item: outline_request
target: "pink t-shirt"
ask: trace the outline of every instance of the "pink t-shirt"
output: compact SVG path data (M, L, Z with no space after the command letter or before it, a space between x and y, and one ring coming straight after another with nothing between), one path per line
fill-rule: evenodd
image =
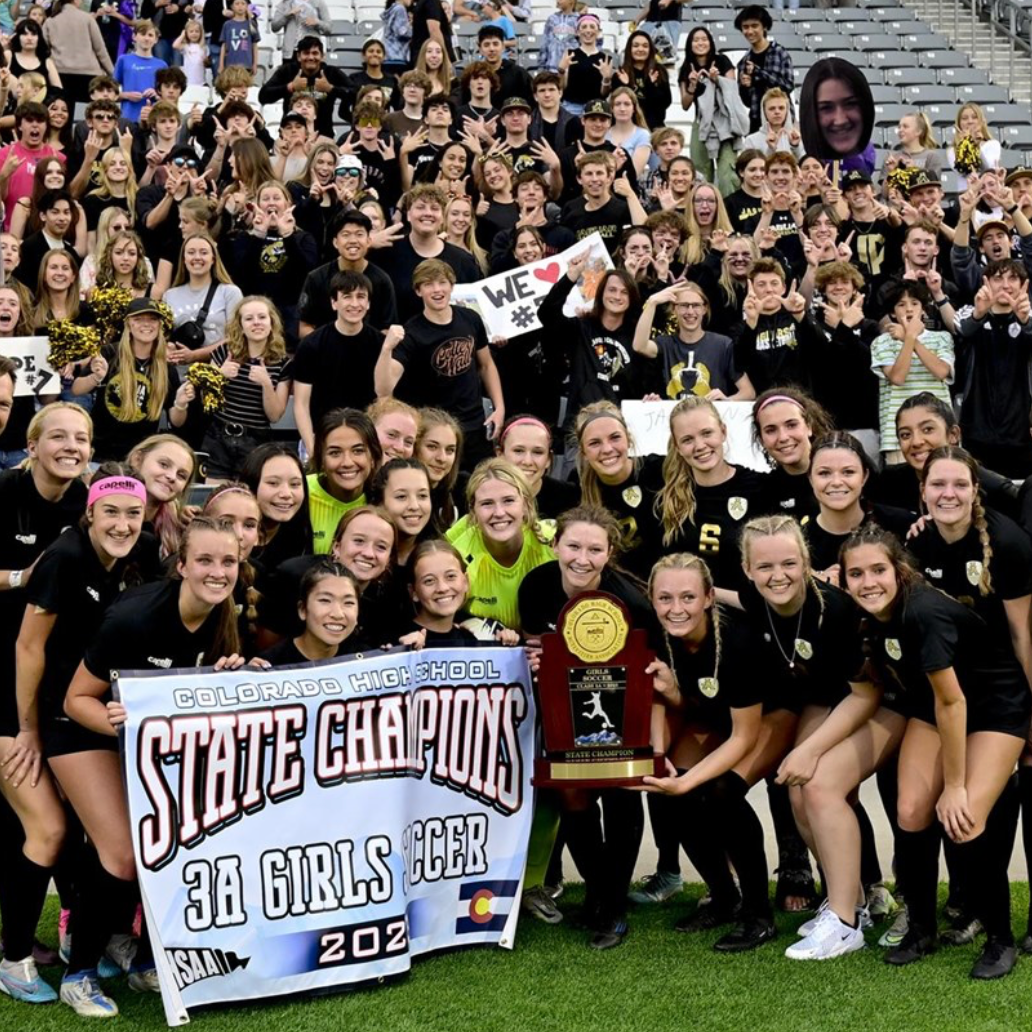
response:
M33 178L39 161L45 158L56 157L65 164L66 157L47 143L36 151L29 150L19 141L0 149L0 169L12 152L17 156L23 158L23 162L15 171L9 180L5 199L4 230L9 230L15 207L20 198L32 196Z

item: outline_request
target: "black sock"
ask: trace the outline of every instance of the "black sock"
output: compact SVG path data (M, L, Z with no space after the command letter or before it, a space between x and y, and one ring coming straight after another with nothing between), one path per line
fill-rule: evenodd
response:
M658 852L657 871L680 877L680 863L679 859L680 845L677 823L677 809L674 797L654 793L647 796L650 824Z
M895 877L895 888L897 894L905 894L905 889L901 883L898 868L899 830L897 818L898 774L898 762L894 759L880 767L876 774L876 783L884 811L892 832L894 848L891 868Z
M882 875L877 853L876 841L873 827L865 807L858 801L853 808L859 826L861 850L861 882L865 890L870 886L882 881Z
M603 842L601 816L597 801L593 800L586 809L564 811L563 818L568 848L585 886L589 901L599 893L601 868L600 863L603 851Z
M811 873L809 850L799 832L792 809L787 785L776 785L773 776L766 781L771 816L773 821L779 856L778 863L778 871L801 871Z
M65 805L66 833L57 862L54 868L54 880L58 893L62 909L71 910L74 899L74 880L82 865L84 853L88 848L83 827L73 809Z
M917 833L900 829L897 860L900 879L906 884L906 899L911 930L925 934L934 934L936 930L936 912L940 839L940 826L937 822Z
M604 826L603 892L601 902L604 917L610 920L619 920L626 915L628 893L644 830L644 811L640 794L620 789L604 790L601 796Z
M712 782L708 802L718 823L720 836L732 865L737 873L743 901L743 909L752 916L762 918L771 916L768 867L765 853L763 828L755 812L746 799L749 785L735 772L727 772Z
M706 885L715 906L721 909L731 910L738 902L740 897L731 872L723 846L712 823L711 812L706 803L707 786L703 786L684 795L671 798L676 805L677 819L676 824L682 845L688 858Z
M131 913L140 897L136 880L127 881L116 878L105 869L94 849L85 849L83 856L83 864L76 878L75 904L72 909L72 946L67 975L95 969L113 932L125 929L126 913Z
M18 961L31 957L36 930L43 908L53 869L37 865L20 850L10 858L12 862L3 876L10 879L13 891L5 895L3 917L4 955L7 960Z
M1013 934L1011 924L1011 895L1008 871L1009 861L1013 852L1017 826L1019 802L1017 779L1011 778L990 813L982 837L985 841L976 871L981 875L971 881L972 891L977 893L977 907L987 933L992 938L1013 946Z
M1027 866L1032 870L1032 766L1020 766L1018 772L1018 794L1020 802L1022 839ZM1028 922L1029 931L1032 932L1032 895L1030 895Z

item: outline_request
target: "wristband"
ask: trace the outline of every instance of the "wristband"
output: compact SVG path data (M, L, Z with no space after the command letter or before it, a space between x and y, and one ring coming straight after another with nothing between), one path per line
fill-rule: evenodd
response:
M181 406L178 402L174 402L172 409L183 412L189 412L189 406Z
M951 303L948 296L942 299L935 302L937 307L942 308L950 304Z
M1006 214L1012 216L1019 209L1019 205L1015 204L1014 206L1008 209L1004 209Z
M24 570L13 570L9 572L9 587L13 589L19 588L22 583L24 575Z

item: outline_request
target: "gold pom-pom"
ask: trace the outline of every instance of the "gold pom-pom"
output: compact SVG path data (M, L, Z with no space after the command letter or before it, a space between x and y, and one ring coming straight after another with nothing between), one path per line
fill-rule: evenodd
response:
M906 196L908 193L912 182L921 171L915 166L907 165L905 166L898 166L889 173L887 177L888 186L892 189L898 190Z
M134 295L128 288L117 286L95 288L90 296L89 303L96 317L96 324L104 343L110 344L120 338L123 331L125 314Z
M955 142L954 153L955 153L954 168L961 176L967 176L981 170L982 160L979 146L970 136L964 136Z
M202 362L197 362L190 365L186 376L187 382L194 386L200 397L202 405L202 409L205 414L211 414L221 410L224 402L224 387L226 378L215 366Z
M164 332L168 335L172 331L175 319L174 314L170 306L165 301L159 301L155 303L159 311L159 315Z
M66 319L52 321L47 324L46 331L49 341L48 363L55 369L59 369L70 363L81 361L92 357L100 352L102 344L101 335L97 328L92 326L80 326Z

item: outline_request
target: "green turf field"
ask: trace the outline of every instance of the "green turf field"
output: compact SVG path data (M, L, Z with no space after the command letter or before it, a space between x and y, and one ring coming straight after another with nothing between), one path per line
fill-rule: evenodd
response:
M998 983L974 983L966 976L977 947L948 950L905 970L891 969L881 961L882 950L874 945L861 953L823 963L790 962L781 954L800 918L780 918L781 939L753 953L734 957L716 955L710 948L718 933L688 937L669 930L701 890L695 885L673 902L632 912L632 933L621 947L600 955L586 948L586 935L573 922L581 892L575 887L561 902L568 922L549 928L529 918L521 924L516 950L477 949L417 961L408 979L387 987L317 999L197 1012L191 1026L202 1032L401 1032L416 1030L499 1032L590 1030L594 1032L660 1032L722 1030L730 1032L978 1032L1027 1030L1032 1022L1032 958L1022 958L1014 975ZM132 1032L165 1028L160 999L135 995L121 980L110 988L123 1013L115 1022L86 1022L60 1004L32 1008L0 996L0 1031L25 1032L104 1027ZM1014 891L1015 930L1023 934L1028 888L1022 883ZM57 909L50 903L43 928L54 930ZM60 971L51 968L44 973L56 985Z

